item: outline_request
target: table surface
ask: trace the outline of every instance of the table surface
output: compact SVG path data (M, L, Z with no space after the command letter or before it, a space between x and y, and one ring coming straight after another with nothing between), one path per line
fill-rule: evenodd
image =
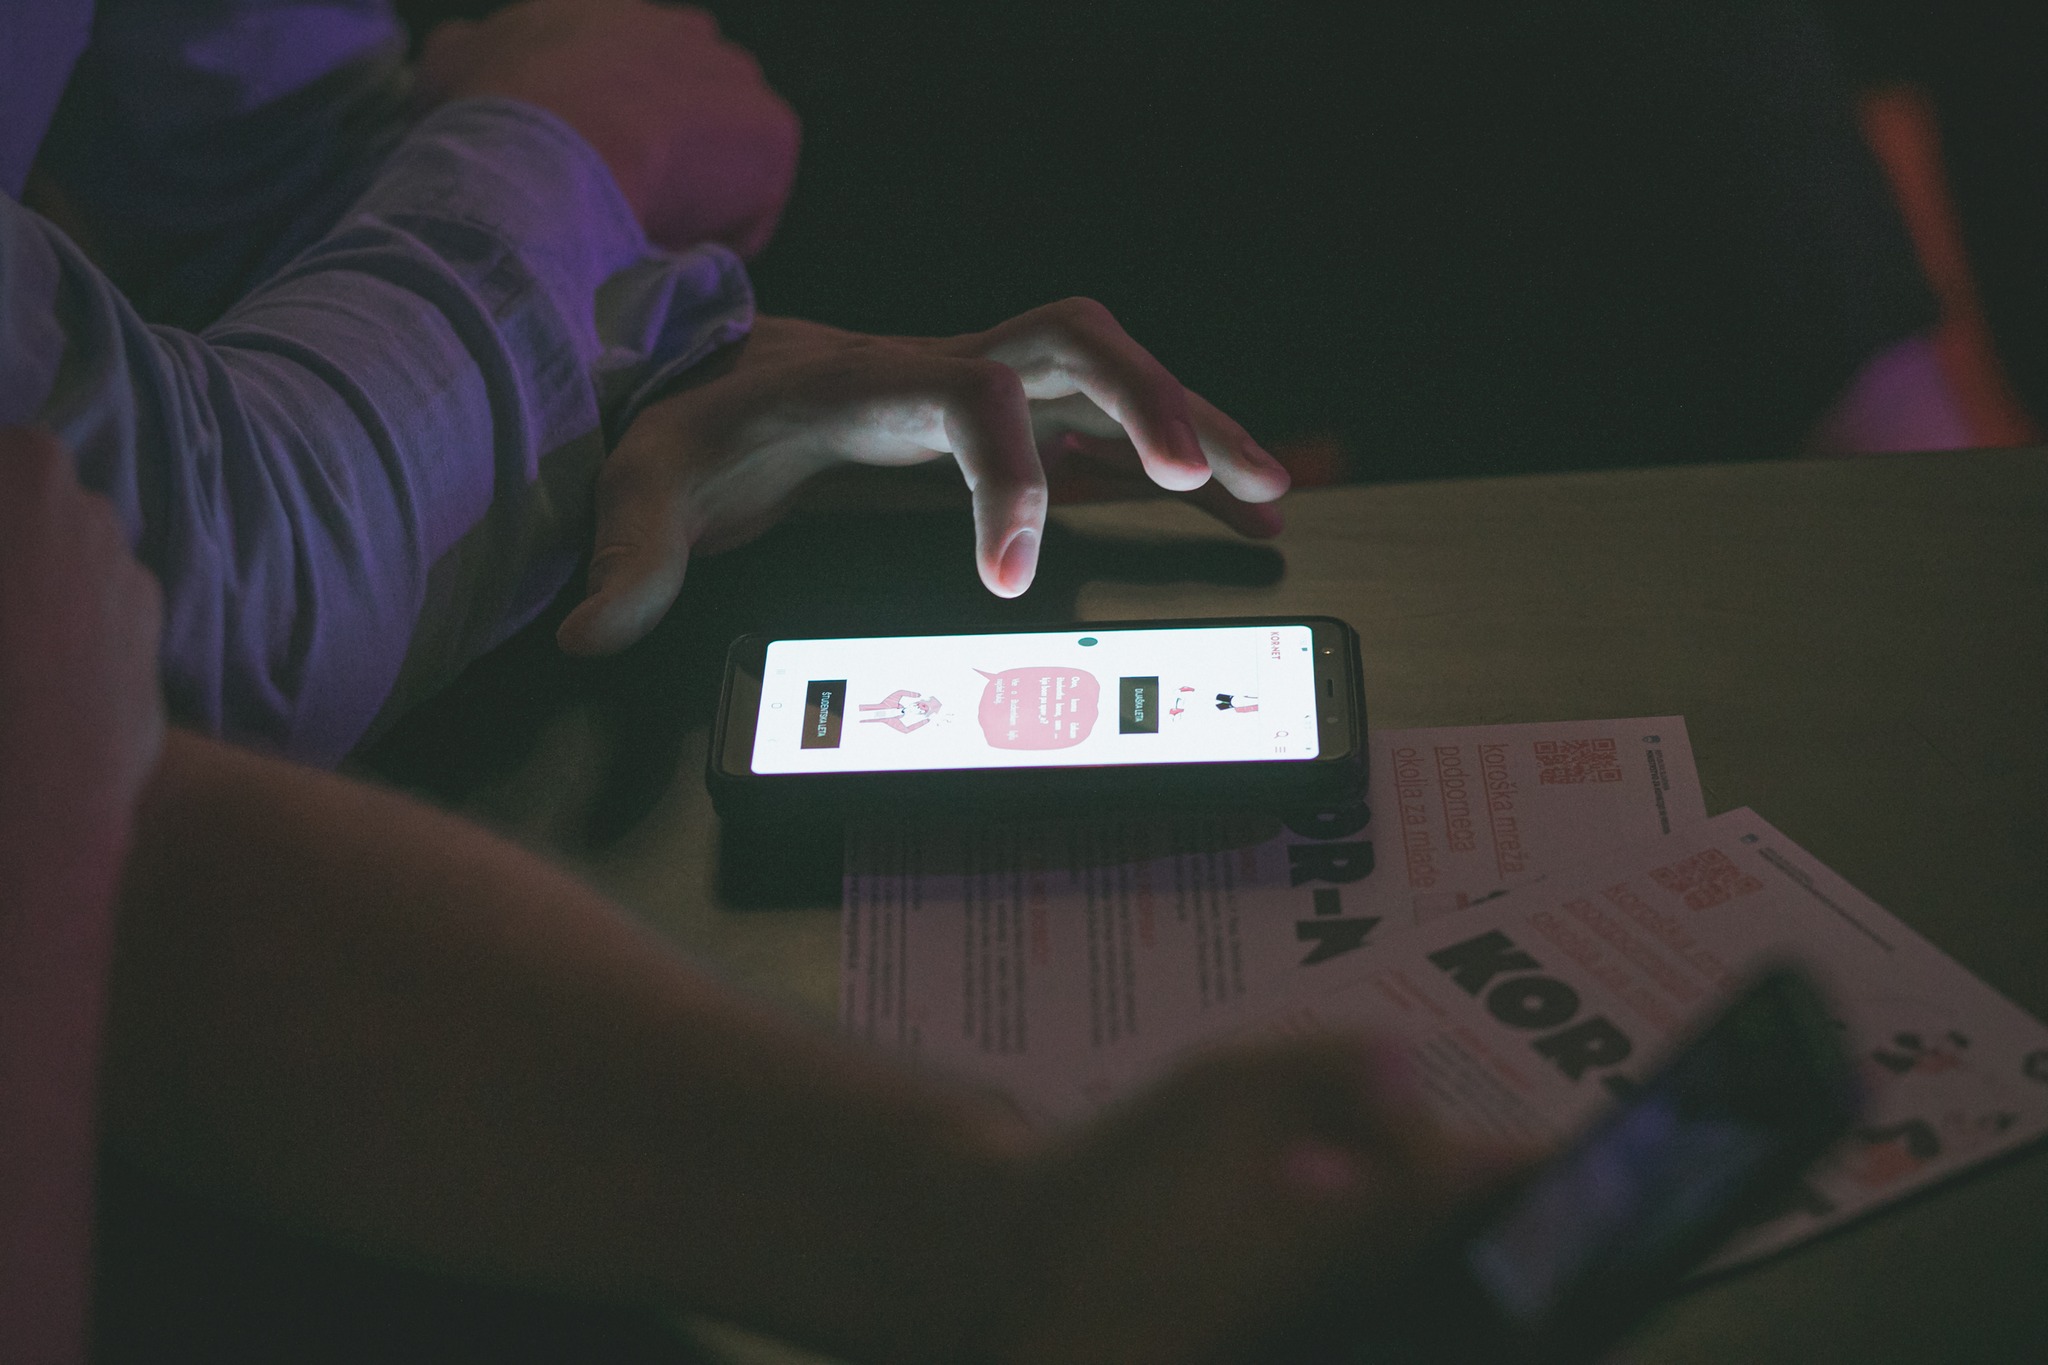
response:
M1747 804L2026 1009L2048 1018L2048 451L2016 451L1731 465L1322 490L1295 496L1278 552L1238 544L1184 506L1164 502L1065 509L1046 545L1041 586L1016 605L981 600L968 572L964 518L880 520L855 528L789 527L741 553L694 567L684 606L637 660L509 686L520 653L398 739L387 775L421 785L581 871L727 978L831 1023L837 1008L837 906L768 910L723 906L716 893L717 832L701 778L710 692L724 641L748 629L847 633L1059 620L1288 613L1336 614L1359 627L1373 724L1393 727L1678 714L1686 717L1710 813ZM1627 1352L1637 1362L2048 1360L2048 1151L2040 1146L1771 1262L1688 1293L1658 1315ZM522 736L512 753L448 776L461 713L492 737ZM739 1357L797 1358L735 1340ZM471 704L495 689L498 710Z

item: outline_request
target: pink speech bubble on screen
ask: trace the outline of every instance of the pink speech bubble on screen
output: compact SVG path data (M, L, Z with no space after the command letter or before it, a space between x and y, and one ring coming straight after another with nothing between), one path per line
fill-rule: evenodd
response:
M1059 667L1031 667L992 673L976 669L987 681L979 706L979 720L988 743L995 748L1041 750L1071 747L1088 738L1099 712L1101 686L1094 676L1082 670Z

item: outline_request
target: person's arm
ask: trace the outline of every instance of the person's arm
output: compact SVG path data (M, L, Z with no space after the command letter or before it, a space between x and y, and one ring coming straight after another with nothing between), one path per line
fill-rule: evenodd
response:
M713 14L699 7L646 0L523 0L493 9L482 21L448 20L427 33L419 64L420 81L431 96L496 96L521 100L560 115L599 151L651 239L674 250L717 241L750 258L768 245L794 183L800 137L798 116L766 82L753 54L723 38Z
M993 1200L1020 1140L997 1107L926 1086L722 990L590 890L477 828L374 789L174 732L144 803L118 933L105 1103L110 1140L189 1183L373 1249L503 1279L622 1299L687 1301L814 1335L898 1347L947 1328L929 1319L936 1308L970 1299L962 1250L972 1219Z
M604 156L653 241L677 251L716 241L749 256L767 243L793 182L798 136L796 116L766 83L750 54L723 39L705 12L642 0L531 0L497 9L486 22L450 21L433 29L417 68L405 61L406 35L388 0L243 0L235 4L105 4L38 157L27 201L82 243L150 321L201 328L323 234L365 188L406 129L440 98L461 93L508 95L561 114ZM494 79L500 88L457 88Z
M154 585L128 554L109 506L79 489L64 451L44 433L0 429L0 1360L57 1362L83 1359L97 1068L114 896L130 833L131 807L157 752L163 722L153 668L159 617Z
M150 321L200 329L320 236L368 186L379 164L421 111L413 102L404 28L386 0L239 0L236 4L103 2L97 5L90 39L63 89L62 104L39 146L23 202L62 226Z
M1033 1137L999 1103L932 1083L750 1003L690 968L666 945L581 885L482 831L380 791L175 734L144 803L118 931L105 1096L108 1138L161 1173L274 1217L387 1253L493 1278L707 1311L862 1360L1182 1360L1263 1328L1311 1295L1341 1256L1400 1257L1466 1185L1347 1044L1290 1045L1206 1064L1072 1142Z
M0 117L0 194L20 194L64 89L89 40L95 16L93 0L3 0L0 9Z
M115 501L139 555L166 591L165 684L175 715L206 730L325 763L348 751L386 708L437 685L533 614L566 582L582 549L605 425L626 421L644 389L745 334L753 310L742 267L718 247L678 256L652 251L600 158L554 115L506 100L451 104L425 120L393 153L370 190L322 240L200 336L149 327L63 235L10 201L0 202L0 421L38 421L74 448L83 482Z

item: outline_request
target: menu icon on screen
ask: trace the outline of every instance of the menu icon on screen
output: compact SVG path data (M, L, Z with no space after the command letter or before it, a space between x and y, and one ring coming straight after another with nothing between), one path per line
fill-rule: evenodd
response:
M1119 732L1123 734L1158 733L1159 727L1158 704L1158 677L1123 677L1119 679Z
M811 680L807 687L800 747L804 749L839 748L847 679L832 680Z

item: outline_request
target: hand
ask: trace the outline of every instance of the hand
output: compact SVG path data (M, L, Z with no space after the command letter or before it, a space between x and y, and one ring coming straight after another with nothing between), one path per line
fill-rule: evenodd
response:
M672 250L717 240L750 257L767 245L794 181L800 129L796 114L766 83L752 55L721 38L715 20L706 11L634 0L522 0L479 21L451 20L430 31L420 61L420 77L430 91L450 98L496 96L521 100L553 112L577 130L604 159L651 240Z
M1326 1318L1333 1304L1364 1338L1371 1287L1390 1283L1507 1169L1493 1157L1455 1146L1434 1129L1404 1072L1379 1053L1349 1040L1326 1038L1240 1048L1203 1058L1037 1162L1021 1183L1015 1225L995 1229L1013 1250L996 1264L985 1338L965 1354L974 1359L1141 1365L1276 1357L1275 1346L1311 1317Z
M1288 475L1235 422L1183 387L1097 303L1077 298L1033 310L983 333L944 339L869 337L801 321L761 317L732 372L654 402L630 426L600 472L589 595L563 623L558 638L571 653L598 654L622 649L649 631L675 599L690 555L727 549L767 529L806 480L841 462L897 467L953 456L972 497L978 570L985 585L1000 597L1019 596L1033 581L1046 512L1047 486L1041 454L1086 448L1095 459L1114 457L1161 489L1197 494L1243 529L1268 535L1279 529L1278 513L1263 506L1287 491Z
M163 722L156 661L162 610L158 585L131 555L110 504L78 486L70 457L52 436L36 430L0 429L0 827L22 829L24 820L69 841L94 828L125 830L129 813L161 746Z

